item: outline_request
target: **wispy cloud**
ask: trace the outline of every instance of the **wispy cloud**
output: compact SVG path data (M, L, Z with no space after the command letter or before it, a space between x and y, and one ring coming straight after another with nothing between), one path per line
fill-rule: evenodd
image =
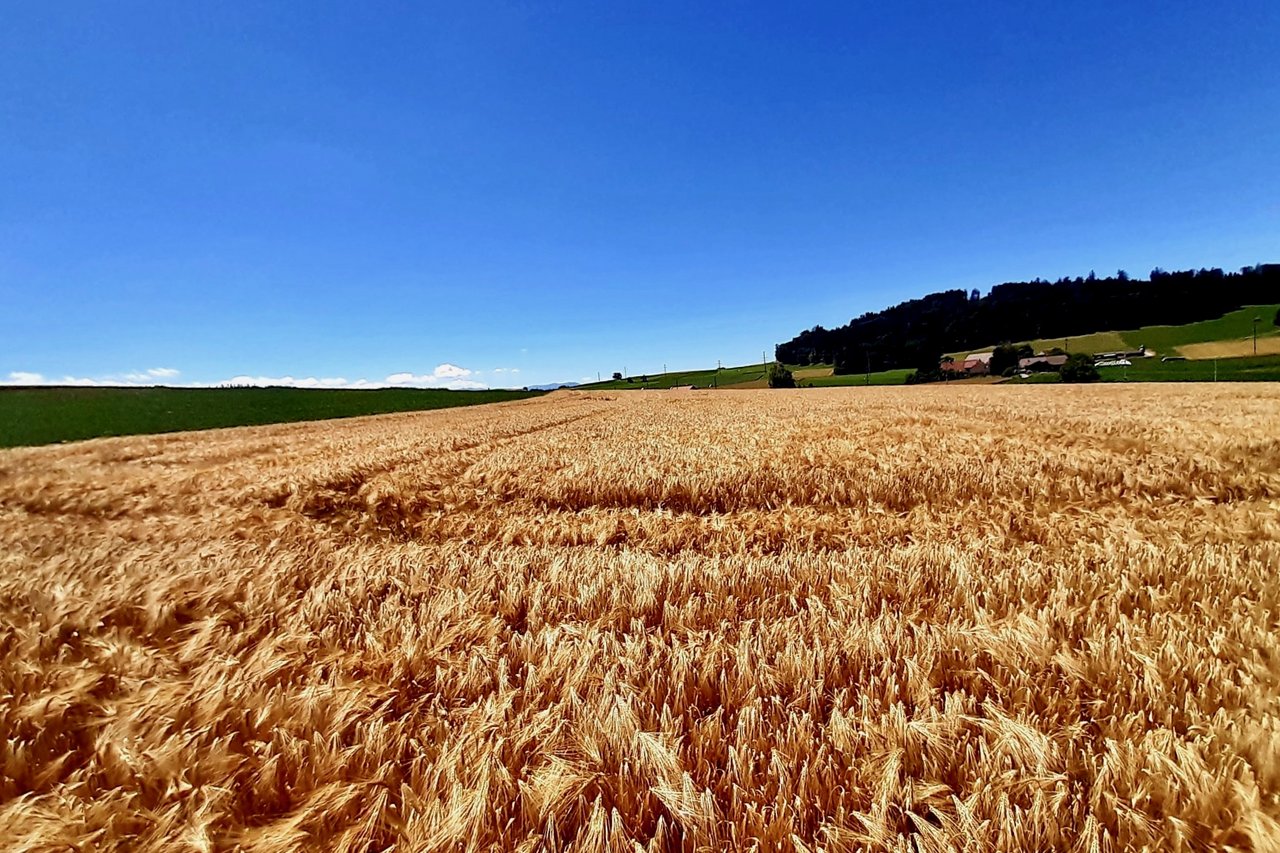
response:
M236 386L365 389L395 387L434 388L454 390L475 390L487 388L487 384L480 381L476 371L450 363L441 363L428 373L401 372L390 374L380 381L361 378L352 380L342 377L239 375L216 382L197 382L175 383L171 381L182 375L177 368L157 367L118 374L109 374L92 377L65 376L56 378L29 371L11 371L0 385L114 386L147 386L161 384L180 384L184 387Z
M119 374L110 374L94 377L63 376L59 378L47 377L40 373L25 371L11 371L6 381L0 381L0 385L52 385L75 386L120 386L155 385L160 380L166 380L178 377L182 372L173 368L158 367L145 370L137 370Z
M380 381L373 381L363 378L352 380L341 377L328 378L283 376L278 377L241 375L233 377L218 384L307 388L331 388L364 389L393 387L412 388L432 388L454 390L475 390L487 388L486 384L473 378L477 374L473 370L449 363L442 363L430 372L419 374L407 371L390 374Z
M342 377L295 377L287 375L279 377L239 375L215 384L224 385L265 387L324 388L359 388L382 387L378 384L362 379L352 381Z
M177 378L182 371L172 368L151 368L144 371L134 371L120 375L103 377L103 381L120 380L141 384L154 384L156 380Z
M441 363L431 373L415 374L411 372L394 373L386 377L384 381L388 385L400 387L412 387L445 388L455 390L480 389L487 387L484 383L467 377L475 376L475 371L449 363Z

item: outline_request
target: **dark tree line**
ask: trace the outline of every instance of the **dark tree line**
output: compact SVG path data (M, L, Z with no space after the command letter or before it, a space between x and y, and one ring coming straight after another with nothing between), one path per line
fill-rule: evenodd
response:
M791 364L834 363L837 374L900 368L935 369L942 353L1010 341L1077 336L1102 331L1132 329L1147 325L1176 325L1215 318L1246 305L1280 302L1280 264L1266 264L1228 273L1218 268L1172 272L1153 269L1149 279L1132 279L1123 271L1105 279L1094 276L998 284L986 295L958 290L935 293L852 319L847 325L832 329L817 326L776 347L776 360Z

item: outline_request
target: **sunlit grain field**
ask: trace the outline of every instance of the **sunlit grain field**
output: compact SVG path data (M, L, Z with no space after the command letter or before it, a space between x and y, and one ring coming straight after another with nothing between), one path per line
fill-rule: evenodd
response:
M976 387L557 395L496 406L352 420L121 439L0 453L0 843L5 849L276 850L1278 850L1280 833L1280 385L980 388Z

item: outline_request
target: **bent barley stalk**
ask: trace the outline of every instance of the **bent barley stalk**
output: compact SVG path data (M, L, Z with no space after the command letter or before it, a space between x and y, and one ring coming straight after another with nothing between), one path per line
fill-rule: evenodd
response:
M946 388L616 395L568 393L508 405L343 421L119 439L0 453L0 845L6 849L387 850L1031 850L1280 849L1280 387L1265 385L1072 388Z

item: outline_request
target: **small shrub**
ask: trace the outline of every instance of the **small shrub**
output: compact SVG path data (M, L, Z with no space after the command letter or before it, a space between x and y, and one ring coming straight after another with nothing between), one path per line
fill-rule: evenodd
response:
M773 388L795 388L795 381L792 372L779 363L775 362L769 365L767 376L768 387Z
M1069 356L1067 360L1060 369L1060 377L1063 382L1072 382L1076 383L1097 381L1100 377L1091 356L1081 353L1077 353Z

